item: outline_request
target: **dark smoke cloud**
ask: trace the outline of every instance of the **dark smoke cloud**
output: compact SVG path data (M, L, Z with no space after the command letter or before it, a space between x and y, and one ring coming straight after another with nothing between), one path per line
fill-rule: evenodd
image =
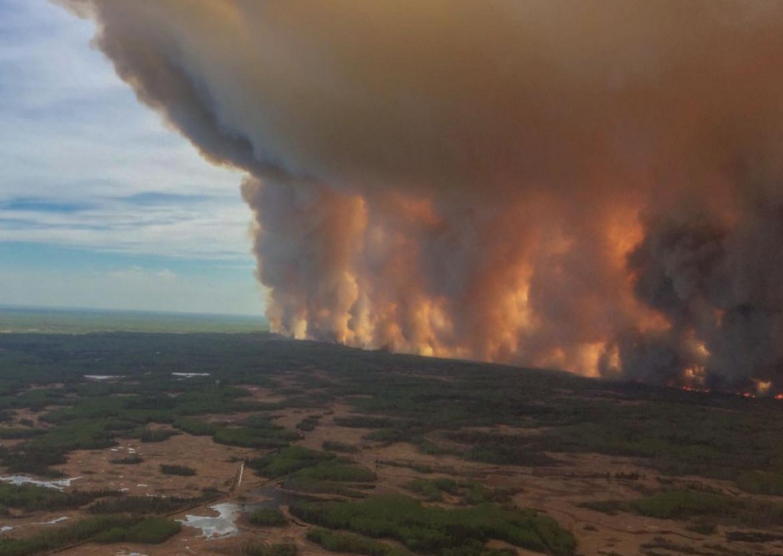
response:
M297 336L423 353L565 367L578 372L628 376L658 382L704 382L725 387L745 387L755 381L783 386L783 151L783 3L741 0L586 0L578 3L546 0L61 0L65 5L100 24L96 42L141 99L193 142L209 160L248 171L242 193L256 214L255 243L261 281L270 289L269 318L278 330Z

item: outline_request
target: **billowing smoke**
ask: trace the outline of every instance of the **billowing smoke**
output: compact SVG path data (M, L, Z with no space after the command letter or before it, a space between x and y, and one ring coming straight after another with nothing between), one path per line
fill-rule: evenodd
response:
M756 0L60 0L72 9L99 22L98 44L144 103L157 110L211 161L247 170L243 195L256 214L255 239L259 279L269 288L268 315L275 329L288 334L375 348L567 368L582 373L730 387L783 384L783 2Z

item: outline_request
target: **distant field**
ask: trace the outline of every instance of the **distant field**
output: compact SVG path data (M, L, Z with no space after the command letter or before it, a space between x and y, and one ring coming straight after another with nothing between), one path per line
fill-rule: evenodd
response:
M268 331L268 323L263 316L256 317L166 313L65 309L47 309L8 307L0 306L0 333L84 334L102 332L192 333L244 333Z

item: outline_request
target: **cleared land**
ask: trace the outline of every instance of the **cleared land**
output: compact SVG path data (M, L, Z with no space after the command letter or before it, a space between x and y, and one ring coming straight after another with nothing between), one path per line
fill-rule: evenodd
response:
M562 373L359 351L338 346L284 340L268 334L152 334L118 333L76 335L0 334L0 476L9 482L0 484L0 556L43 554L57 550L70 555L274 555L351 553L373 555L495 556L518 554L658 556L689 554L706 556L783 554L783 402L588 380Z

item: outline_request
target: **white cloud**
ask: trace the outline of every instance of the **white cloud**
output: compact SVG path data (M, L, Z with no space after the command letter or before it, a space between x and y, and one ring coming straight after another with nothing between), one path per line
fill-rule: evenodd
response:
M177 274L168 269L156 270L149 269L137 266L127 268L112 270L107 273L109 278L116 281L123 281L148 285L159 285L167 287L176 283L177 279Z
M249 253L250 245L248 234L248 209L242 204L232 204L213 199L197 202L166 203L161 205L143 206L114 201L101 201L96 207L69 213L26 210L15 211L3 210L0 197L0 241L38 242L105 251L187 258L242 261L250 265L253 261Z
M117 78L108 62L88 44L94 32L91 22L79 20L45 0L4 0L0 10L0 142L0 241L40 242L117 252L222 260L233 259L252 265L247 229L251 214L239 197L240 173L209 165L183 139L164 127L156 114L138 104L131 91ZM34 197L51 202L77 201L92 204L88 210L67 213L40 211L3 210L3 204L17 199ZM200 202L165 202L140 207L117 199L144 192L205 196Z

